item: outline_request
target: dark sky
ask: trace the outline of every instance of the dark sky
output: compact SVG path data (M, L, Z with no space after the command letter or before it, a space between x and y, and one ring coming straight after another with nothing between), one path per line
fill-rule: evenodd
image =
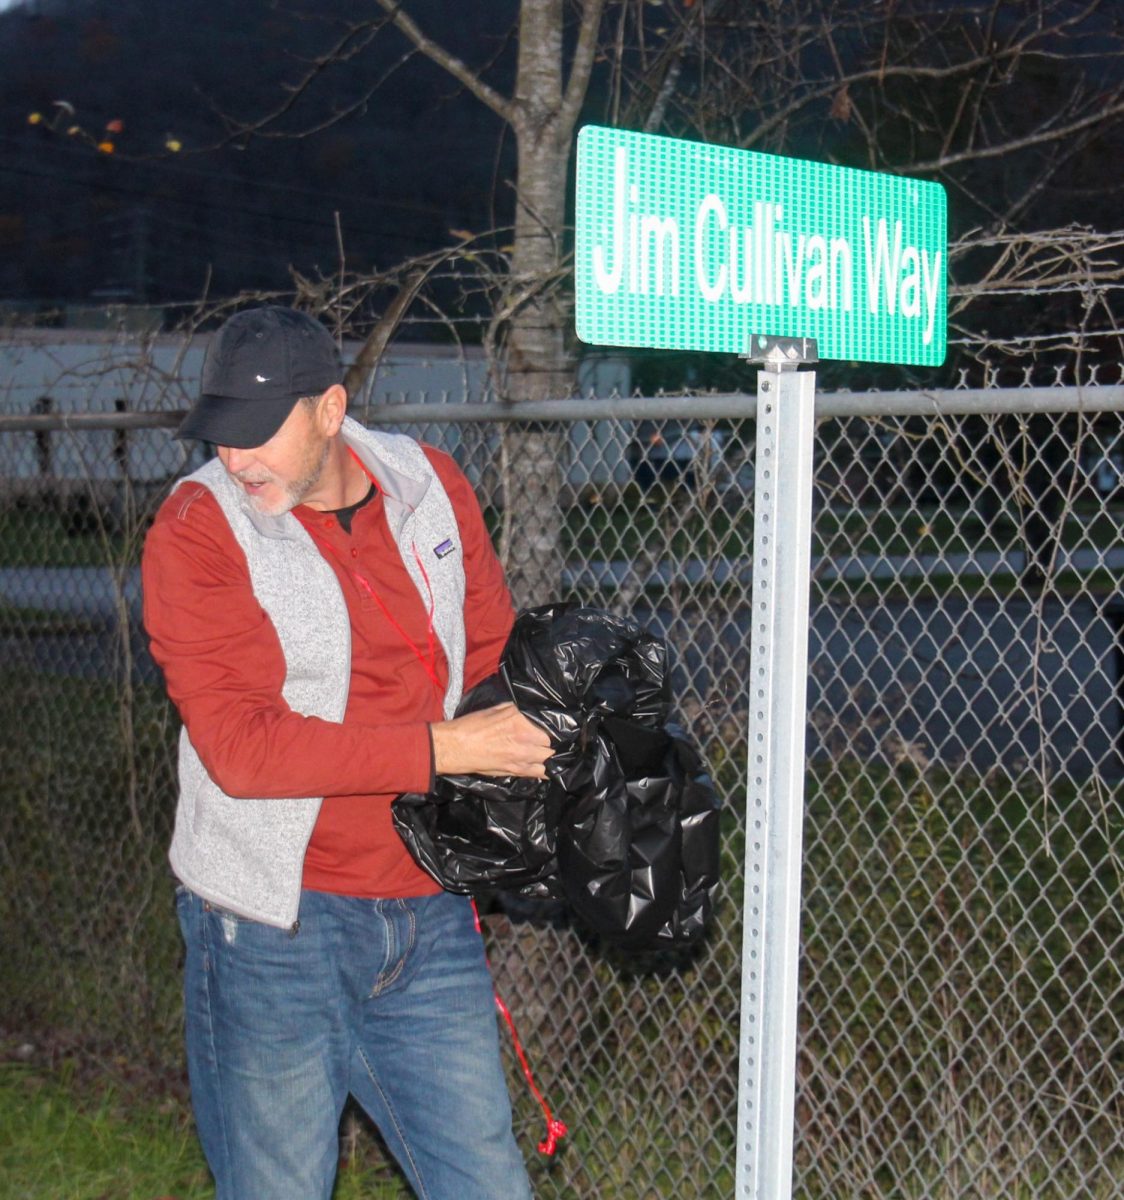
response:
M324 73L306 98L262 136L231 138L232 123L260 118L281 102L313 58L341 39L344 19L358 8L347 0L280 0L35 0L0 15L0 76L6 81L0 108L0 298L78 301L115 292L128 299L194 299L208 280L212 294L286 284L290 263L306 275L339 270L337 216L348 266L358 270L384 266L450 242L449 229L484 229L505 218L511 190L496 184L511 171L509 149L498 121L422 58L405 55L406 43L393 29L384 31L350 61ZM470 6L427 0L413 6L422 20L475 65L495 61L492 78L501 86L511 57L504 5ZM358 110L312 137L282 137L310 129L357 105ZM492 14L494 30L466 19L468 8ZM164 148L171 137L183 145L175 155ZM113 155L95 149L104 140L114 143ZM45 118L37 127L27 121L35 110ZM62 98L75 107L73 113L54 104Z

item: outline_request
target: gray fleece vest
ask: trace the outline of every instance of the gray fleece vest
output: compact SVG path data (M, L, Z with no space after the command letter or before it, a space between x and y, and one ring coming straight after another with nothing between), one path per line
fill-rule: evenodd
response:
M287 669L282 695L293 711L335 722L342 721L347 702L351 667L351 631L347 607L335 574L297 518L290 513L275 518L257 512L217 458L183 480L204 484L214 495L246 557L253 592L277 631ZM222 908L271 925L289 927L297 920L304 857L323 799L231 798L209 777L184 728L179 747L180 793L169 860L177 877L193 891ZM447 658L449 681L443 708L451 718L462 694L465 647L463 612L465 583L460 536L451 502L420 446L412 438L369 431L348 417L341 432L382 489L387 521L408 572L427 606L431 588L434 600L434 629Z

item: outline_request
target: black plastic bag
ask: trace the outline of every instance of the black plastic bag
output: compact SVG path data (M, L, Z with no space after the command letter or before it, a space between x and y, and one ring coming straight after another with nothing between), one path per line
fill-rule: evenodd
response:
M682 735L608 717L602 724L597 762L604 767L592 789L569 805L559 834L558 861L566 899L586 924L607 938L639 946L690 943L702 935L709 917L719 866L719 817L715 792L699 756Z
M500 663L500 673L470 691L457 711L461 714L509 699L549 734L554 749L545 781L460 776L440 777L433 794L399 796L392 809L396 827L419 864L451 891L514 890L526 895L564 897L584 923L609 940L637 948L691 943L703 933L718 879L719 841L717 796L700 757L680 731L666 724L669 690L666 645L634 622L600 610L561 605L531 609L518 617Z
M533 897L559 897L562 893L557 877L556 839L561 809L565 801L565 790L552 782L520 777L488 777L476 775L438 776L430 794L405 793L392 802L392 818L397 829L417 863L447 890L467 895L490 889L512 890ZM493 675L467 693L458 707L457 716L511 700L511 694L499 675Z

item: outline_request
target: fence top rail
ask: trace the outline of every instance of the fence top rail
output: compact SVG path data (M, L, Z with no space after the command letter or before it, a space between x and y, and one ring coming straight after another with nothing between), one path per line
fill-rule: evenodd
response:
M546 422L659 419L752 419L755 414L755 396L745 393L711 393L686 396L589 398L546 401L467 403L423 402L352 406L352 415L371 425L408 425L453 423ZM1124 385L847 392L818 393L814 405L817 420L855 417L922 416L1124 411ZM125 430L177 427L183 419L184 411L112 412L108 413L0 414L0 433L40 431Z

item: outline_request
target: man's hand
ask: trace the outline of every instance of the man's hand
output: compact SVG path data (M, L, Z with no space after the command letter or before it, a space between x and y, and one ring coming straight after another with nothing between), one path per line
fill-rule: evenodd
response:
M477 774L491 776L519 776L545 779L544 764L552 752L547 734L521 714L513 703L505 703L448 721L431 724L436 775Z

